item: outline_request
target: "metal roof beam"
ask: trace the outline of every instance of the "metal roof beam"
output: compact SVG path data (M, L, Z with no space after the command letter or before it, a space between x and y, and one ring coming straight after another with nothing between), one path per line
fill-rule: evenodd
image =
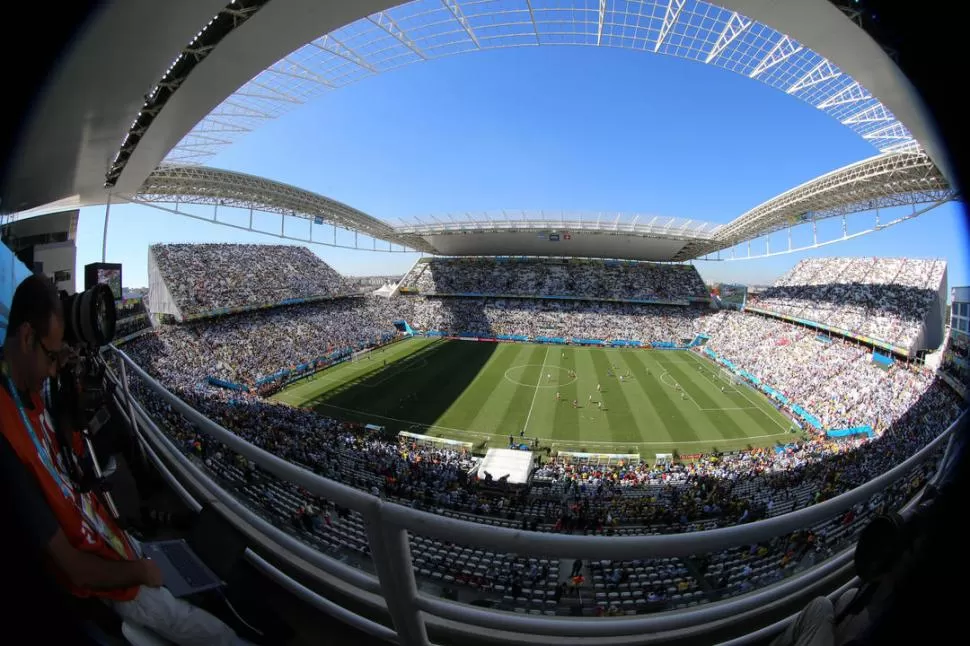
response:
M599 0L597 35L597 46L601 45L603 29L604 29L605 18L607 7L607 0Z
M344 45L330 34L328 34L314 41L310 44L321 50L326 51L352 63L376 75L379 71L371 65L354 51Z
M526 0L526 4L529 14L531 23L535 34L536 40L537 45L541 44L539 36L539 32L535 18L534 12L533 8L531 4L531 0Z
M854 82L837 92L821 102L816 107L819 109L824 109L835 106L850 103L871 99L871 94L864 90L858 82Z
M844 125L871 122L893 121L896 118L880 103L860 111L855 113L840 122Z
M333 83L324 77L312 71L303 65L286 57L273 66L269 67L266 71L278 75L301 80L307 80L321 85L331 90L336 87ZM281 69L283 64L290 66L296 71Z
M732 15L726 23L717 40L705 60L705 63L709 63L722 53L732 42L753 24L753 21L740 15L734 11Z
M786 35L782 37L764 58L758 64L755 68L749 75L750 78L755 78L762 73L782 62L804 48Z
M787 94L793 94L799 90L804 89L830 79L833 79L841 76L841 72L836 69L827 59L823 59L818 64L786 90Z
M376 19L372 16L368 16L368 20L380 28L400 42L417 55L423 60L428 60L428 57L415 44L408 36L397 24L392 18L382 11L378 13Z
M449 10L472 41L476 46L477 48L481 49L481 45L477 37L467 19L462 12L461 8L456 0L442 0L442 2Z
M687 0L669 0L657 41L654 48L654 52L658 52L660 48L667 36L673 28Z

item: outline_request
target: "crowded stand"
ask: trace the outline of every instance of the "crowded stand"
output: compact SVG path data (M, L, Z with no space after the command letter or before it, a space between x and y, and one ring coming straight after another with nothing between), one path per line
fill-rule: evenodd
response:
M961 384L970 384L970 335L958 330L952 328L946 340L940 370Z
M153 341L156 346L157 360L172 377L177 377L181 385L190 385L211 377L248 387L254 386L258 379L294 365L306 364L336 352L346 353L386 341L396 334L392 321L398 319L396 308L398 302L384 298L342 298L267 310L261 310L199 322L162 327Z
M134 335L151 329L151 322L143 298L131 298L116 301L115 305L117 318L115 330L115 337L120 343Z
M626 535L691 531L752 521L819 502L854 487L898 463L927 442L955 418L959 408L950 393L937 384L878 441L835 444L811 441L779 453L767 449L702 458L691 464L574 465L558 458L539 470L547 481L522 494L497 495L479 490L466 476L474 461L467 453L387 439L360 427L247 394L206 388L173 388L189 405L248 441L319 474L408 505L475 522L540 531L562 531ZM698 564L677 563L673 560L591 564L583 571L592 578L589 588L597 613L645 612L698 603L768 584L832 553L855 535L871 515L905 498L888 492L842 516L790 537L712 555L709 575L698 574ZM269 476L244 459L195 431L192 425L146 389L136 386L137 397L180 445L233 487L264 515L318 547L368 567L365 529L361 517ZM415 536L411 538L417 574L435 583L466 586L499 597L512 609L554 611L562 608L562 595L584 585L571 580L564 590L557 564L516 556L494 554ZM161 348L151 339L140 339L127 349L136 360L164 380ZM924 480L929 470L914 475L905 493Z
M932 305L939 294L946 275L946 261L899 258L861 258L813 258L803 260L766 290L749 296L747 305L781 315L810 321L846 331L856 335L882 340L909 349L916 341Z
M256 307L276 304L291 300L342 296L350 291L339 274L306 247L282 245L222 244L157 244L150 247L150 265L154 263L174 303L183 317L205 314L218 309Z
M934 377L924 369L909 369L902 364L886 368L874 363L871 350L850 341L832 337L820 337L815 330L762 316L723 311L706 318L702 324L703 331L710 336L709 348L766 383L815 415L825 428L853 428L867 423L878 433L890 427L926 390Z
M410 303L410 322L416 329L458 334L464 333L491 336L503 334L512 335L636 340L645 342L690 339L694 336L695 321L705 310L697 307L652 305L627 303L518 299L444 298L403 297L399 299Z
M422 285L463 290L471 284L449 276L485 276L449 260L441 281L408 275L422 295L336 299L241 313L177 325L165 325L126 344L125 351L153 377L199 412L253 444L322 475L401 504L475 522L534 531L629 535L686 532L728 526L786 513L840 495L902 462L955 421L964 404L949 388L926 371L901 364L875 366L870 351L848 340L819 338L817 331L761 315L685 306L533 299L426 297ZM478 460L466 451L424 445L260 397L257 382L281 369L392 340L397 332L393 322L403 319L419 330L465 333L642 340L683 340L705 332L709 338L704 350L728 360L816 415L824 429L870 425L874 436L831 440L822 429L810 429L786 447L697 456L680 462L621 461L603 464L553 454L536 467L531 484L521 491L484 487L468 475ZM494 553L411 534L415 571L422 582L493 599L512 611L554 614L576 608L597 615L631 614L695 605L771 583L830 555L853 539L872 515L897 506L925 481L933 462L844 515L767 542L694 558L627 561L565 562ZM184 452L200 462L259 513L311 545L364 568L370 567L365 524L359 515L277 479L206 436L136 379L133 386L138 400ZM571 295L592 293L603 278L582 279L582 274L607 272L605 265L576 265L571 281L555 283L556 271L540 269L515 279L507 272L488 287L500 291L554 285ZM687 286L648 288L651 294L695 294L693 267L679 270ZM262 299L258 288L227 301L211 294L205 308ZM632 300L648 292L639 287L628 292L608 291L609 298ZM209 376L243 386L237 391L211 385ZM499 261L474 259L467 264L497 267Z
M489 258L422 258L400 282L401 291L424 294L455 295L467 294L481 295L572 298L602 300L666 301L685 301L692 298L708 299L708 295L703 280L692 265L582 259Z

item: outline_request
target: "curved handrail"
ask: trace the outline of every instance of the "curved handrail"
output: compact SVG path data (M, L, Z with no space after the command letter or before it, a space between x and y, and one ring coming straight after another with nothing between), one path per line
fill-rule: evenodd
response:
M212 421L169 392L122 351L112 346L112 350L155 392L204 432L278 477L297 484L315 494L357 511L369 522L381 517L384 521L419 534L457 543L472 544L490 549L545 557L596 559L608 552L613 560L676 557L715 552L741 545L751 544L796 531L833 517L866 500L930 457L942 444L967 412L918 452L900 464L857 488L821 503L768 519L746 524L682 534L643 536L580 536L540 533L490 526L446 517L385 501L372 495L318 475L253 445Z

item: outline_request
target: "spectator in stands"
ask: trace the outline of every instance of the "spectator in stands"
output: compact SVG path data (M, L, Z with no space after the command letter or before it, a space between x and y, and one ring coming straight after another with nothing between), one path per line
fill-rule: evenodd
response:
M55 374L64 353L64 325L58 293L42 275L33 275L24 280L16 289L10 309L6 339L3 348L3 382L0 394L0 431L30 477L22 481L34 485L21 493L29 517L21 520L33 531L36 542L47 546L47 555L68 590L79 597L97 596L108 602L123 619L145 626L174 642L226 644L241 643L233 631L215 617L171 595L164 586L161 570L150 560L140 558L136 546L117 524L93 493L82 493L65 464L77 447L61 447L40 393L46 380Z
M420 297L345 298L238 315L161 329L126 346L131 356L194 408L251 442L325 476L406 504L479 516L501 515L528 530L672 532L696 531L777 515L833 497L898 464L941 432L962 410L956 396L929 374L898 365L887 369L872 366L870 352L851 342L827 339L823 344L812 330L756 314L710 311L699 307L528 299ZM354 425L266 400L253 393L231 393L204 383L211 375L248 385L296 362L310 361L333 348L355 348L391 333L398 317L418 328L460 332L644 340L677 340L707 331L710 349L817 416L827 429L871 424L876 438L833 441L813 431L779 451L756 449L729 455L697 456L681 464L601 464L557 458L535 471L532 486L520 501L507 494L486 500L464 476L474 461L462 452L410 445L368 436ZM436 263L431 269L420 265L403 282L416 285L415 275L432 270L436 286L476 287L498 293L619 295L620 301L646 292L634 279L648 277L662 294L690 299L695 271L636 267L516 265L520 271L499 271L500 279L485 278L471 261ZM811 548L797 535L712 557L709 578L724 595L766 584L828 554L859 530L860 522L880 508L896 506L926 474L916 471L910 480L861 506L845 526L837 519L819 528ZM217 471L234 462L233 454L224 449L224 460L198 436L191 424L135 381L138 398L187 451L200 456ZM271 510L287 503L264 487L257 503ZM597 275L614 276L628 270L632 276L619 291ZM682 592L680 583L652 592L659 601ZM351 524L344 518L332 527L310 529L339 534ZM732 579L724 571L736 558L738 570ZM677 566L664 566L665 579L676 577ZM253 471L243 462L240 469L250 483ZM316 503L299 493L302 506ZM255 483L271 482L263 473ZM621 580L630 573L619 566Z

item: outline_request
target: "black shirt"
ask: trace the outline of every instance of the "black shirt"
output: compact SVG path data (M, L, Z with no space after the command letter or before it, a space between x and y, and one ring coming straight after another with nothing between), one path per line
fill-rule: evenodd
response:
M3 495L8 496L14 515L13 521L22 529L32 543L39 546L46 546L54 536L59 527L58 523L35 479L28 472L5 437L0 434L0 484L5 490Z

